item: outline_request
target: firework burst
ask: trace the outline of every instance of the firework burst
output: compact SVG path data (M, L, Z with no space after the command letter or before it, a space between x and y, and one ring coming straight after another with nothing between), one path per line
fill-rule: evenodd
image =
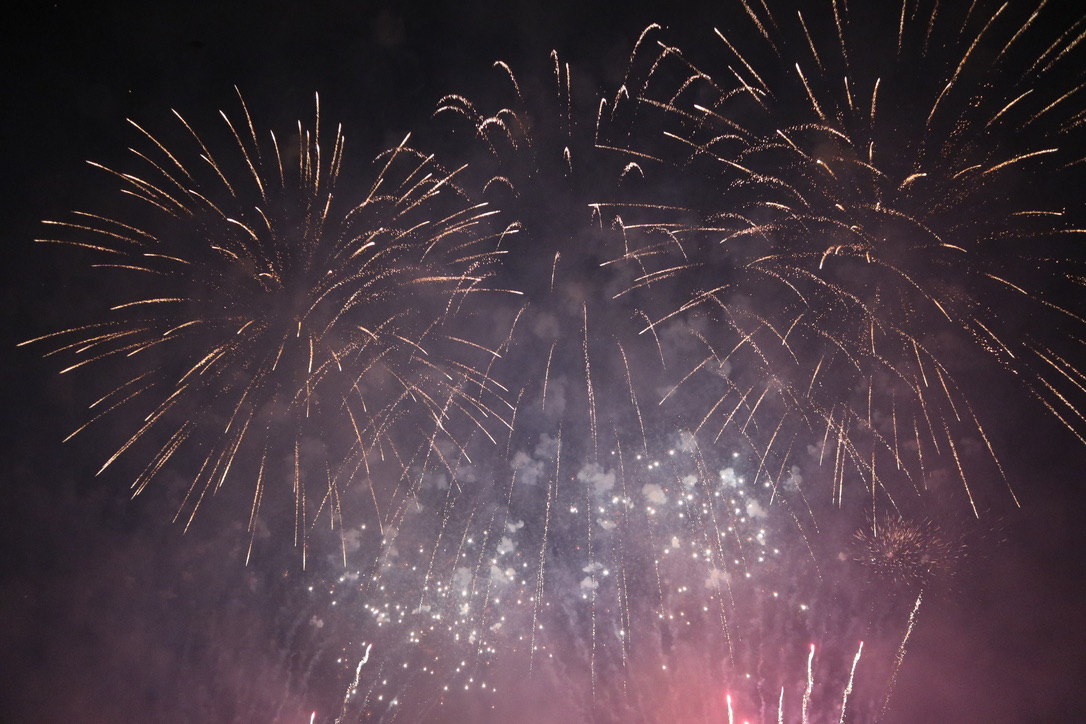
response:
M33 340L54 346L48 355L68 358L63 374L109 367L114 385L91 405L91 419L79 430L122 415L137 421L133 432L103 464L103 471L134 447L151 451L131 488L138 495L164 470L177 464L192 477L178 512L190 521L205 499L233 477L247 477L253 490L249 528L254 533L266 492L291 491L297 544L321 514L338 525L343 489L381 461L392 460L398 469L450 464L442 456L458 444L452 428L485 433L502 415L489 406L497 387L476 365L492 355L446 326L486 284L495 251L486 220L493 212L461 196L450 173L404 143L377 157L375 175L359 194L342 193L345 139L340 130L321 130L319 104L312 130L299 123L293 138L259 140L244 102L241 123L222 115L231 143L218 150L175 111L186 143L168 144L136 124L144 146L133 150L142 170L120 171L92 163L118 181L131 209L104 214L81 212L64 221L46 222L57 235L39 240L91 254L93 269L113 275L94 306L98 319ZM367 484L377 521L391 521L409 483Z
M1084 318L1075 291L1082 277L1072 250L1083 230L1081 201L1060 193L1077 176L1081 155L1080 21L1053 34L1043 12L975 4L967 10L904 2L898 23L832 2L819 12L786 13L744 3L750 33L716 31L716 53L693 54L642 38L641 59L620 92L637 133L613 133L608 145L623 149L667 196L639 204L617 204L632 245L623 260L638 269L627 295L642 291L654 335L685 329L688 342L669 346L684 373L668 397L691 411L690 428L711 440L731 429L749 439L770 473L810 450L831 469L825 493L841 506L851 478L861 483L871 506L894 506L947 471L958 479L975 513L980 509L968 469L971 462L1003 474L965 379L999 367L1024 380L1030 392L1081 440L1083 374L1075 363ZM1012 309L1046 321L1041 329ZM964 451L975 443L983 457Z
M923 585L934 579L952 576L966 554L965 542L930 520L912 520L887 516L874 525L855 531L852 559L870 568L875 575L897 582Z

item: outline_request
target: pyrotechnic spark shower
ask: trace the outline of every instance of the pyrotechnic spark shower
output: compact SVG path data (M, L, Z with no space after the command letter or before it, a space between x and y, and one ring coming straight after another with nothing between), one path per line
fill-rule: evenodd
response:
M342 133L323 147L319 121L288 144L259 141L251 120L228 124L230 148L218 152L182 120L192 151L185 153L145 132L144 172L110 171L141 210L136 216L77 214L50 240L91 255L103 269L152 284L125 283L106 318L41 338L74 369L110 367L113 390L94 405L90 425L117 417L142 420L105 465L148 447L151 461L136 474L135 493L172 465L189 474L188 517L242 467L255 484L248 529L253 535L271 479L289 482L297 540L306 546L319 517L338 528L335 563L319 557L294 640L331 683L315 721L508 720L525 701L546 700L548 721L876 721L885 716L924 595L965 557L964 537L924 515L948 500L978 517L993 499L1018 503L977 391L995 372L1014 379L1082 442L1082 263L1083 204L1060 190L1082 170L1082 17L1052 33L1051 9L974 2L968 10L905 0L891 23L837 0L792 14L764 2L735 4L735 22L682 50L656 25L636 40L620 89L585 99L570 67L553 53L541 96L499 62L497 99L450 94L436 104L434 158L403 143L381 154L368 184L344 184ZM879 641L897 648L891 666L879 668Z

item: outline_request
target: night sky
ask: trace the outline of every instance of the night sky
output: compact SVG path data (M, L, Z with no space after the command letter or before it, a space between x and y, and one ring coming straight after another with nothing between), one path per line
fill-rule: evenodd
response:
M923 226L843 202L875 234L899 245L881 257L951 303L951 323L879 289L863 302L900 322L954 372L954 394L931 393L945 445L910 481L887 459L879 493L866 488L862 462L841 472L786 399L797 389L814 417L847 404L887 431L910 400L886 378L919 360L865 357L849 303L798 320L790 352L741 353L682 384L668 406L654 403L706 353L730 344L716 321L739 314L782 333L793 313L750 268L837 218L822 176L804 175L776 158L793 150L751 151L740 163L779 174L816 210L796 225L773 204L789 195L767 180L729 186L712 129L692 130L675 109L620 104L598 141L621 149L609 155L592 148L598 98L612 99L624 78L642 78L645 97L665 98L691 71L673 56L648 73L658 49L629 58L642 29L660 23L646 46L673 45L722 87L734 82L714 27L758 50L745 55L780 93L779 105L729 104L710 83L695 86L674 105L712 104L742 129L801 124L812 108L786 57L810 57L793 24L770 54L739 3L695 2L678 12L639 1L618 12L605 2L396 4L274 1L260 6L59 2L9 15L5 41L3 350L6 471L0 521L1 723L428 721L725 722L725 695L735 691L738 720L777 722L776 692L787 686L786 721L799 721L810 642L820 647L811 722L837 721L851 657L866 640L847 722L1086 722L1086 541L1081 523L1086 396L1080 371L1062 381L1071 431L1029 393L1053 400L1022 350L1055 350L1069 368L1085 366L1082 234L1050 231L1086 228L1082 196L1086 94L1080 91L1020 133L923 120L963 52L952 37L963 3L946 3L924 54L948 76L916 76L874 29L897 28L899 8L870 19L854 7L849 46L857 96L887 65L874 140L887 173L909 174L894 159L923 156L935 177L947 158L1001 159L1051 146L1044 134L1061 127L1056 161L1015 163L1014 170L931 188ZM446 358L492 372L517 420L492 445L474 428L434 447L476 457L447 466L411 460L414 502L360 474L343 486L342 536L316 513L304 546L296 544L289 482L270 492L255 536L247 530L256 461L242 455L236 481L201 506L186 532L185 493L215 435L193 436L193 457L177 456L135 500L128 491L156 448L135 450L98 476L102 463L143 424L135 411L61 442L88 419L87 404L126 380L109 359L60 376L69 359L24 340L100 318L103 300L145 293L114 285L80 251L32 242L49 234L40 222L80 209L140 222L121 209L118 180L85 162L131 169L131 148L154 149L125 118L168 141L185 140L169 110L178 109L216 150L234 144L217 111L240 119L239 88L258 130L311 127L318 92L323 140L341 123L348 147L338 196L360 196L381 166L369 161L405 138L437 158L436 174L468 165L455 179L466 188L501 172L517 190L477 192L502 211L494 230L519 218L522 237L493 265L490 286L524 291L529 306L505 293L466 308L449 332L503 353L500 363L463 344ZM781 497L752 499L736 522L763 518L783 552L771 567L743 561L760 588L733 587L729 622L698 614L685 630L654 622L658 610L695 616L657 590L705 581L709 564L651 565L660 548L709 523L689 512L665 523L610 511L593 524L568 491L581 484L588 509L610 494L618 447L632 462L637 445L664 470L627 478L649 507L726 470L781 486ZM519 555L529 596L547 559L541 605L521 605L488 640L497 649L482 670L499 692L442 693L470 677L452 662L479 653L448 630L409 643L370 611L400 597L412 617L439 609L419 588L440 579L464 584L457 560L484 536L471 588L481 587L483 554ZM923 581L884 580L850 559L876 499L878 511L932 521L951 550L944 571L925 560ZM613 199L626 224L672 225L685 261L661 262L646 252L639 273L681 265L646 286L631 265L599 266L624 254L614 228L594 222L587 204ZM1050 7L1005 58L983 44L970 62L1019 69L1044 52L1032 39L1082 36L1086 17ZM463 94L483 116L508 105L519 113L522 147L494 149L473 133L468 111L433 112L446 94ZM733 220L723 197L781 241L688 267ZM931 265L904 258L916 230L975 240L969 278L957 278L958 258L934 251ZM827 68L804 65L816 98L835 97L833 16L809 9L810 32ZM635 307L657 321L688 301L693 289L720 288L740 259L722 310L703 304L659 327L661 371ZM989 95L1018 96L970 64L944 107L986 110ZM1084 82L1086 54L1077 46L1024 97L1056 98ZM416 510L397 516L395 554L379 547L370 492ZM865 253L841 241L823 278L851 289ZM319 423L296 434L301 447L353 453L350 436ZM771 614L762 597L772 585L826 615ZM804 381L830 338L843 350L819 387ZM1062 227L1020 222L1013 208L1065 208ZM200 349L155 351L150 366L172 375ZM382 296L374 307L444 308L425 288L417 297ZM724 383L767 392L708 411ZM891 671L919 587L925 592L900 670ZM985 321L1018 357L955 320L965 312ZM626 559L622 593L595 577L605 564ZM1030 302L990 280L1009 269L1030 286ZM570 103L554 90L553 49L572 78ZM830 153L835 139L816 130L790 148ZM625 262L664 237L630 231ZM292 433L277 427L267 443L286 459ZM546 621L539 655L528 655L524 634ZM394 414L388 436L407 435L417 417ZM404 355L406 375L421 375L409 347L400 344L388 364ZM652 644L618 652L623 627ZM495 60L510 63L524 97L519 101ZM976 413L1007 481L968 420ZM1029 17L1029 1L1011 3L1009 27ZM784 28L795 4L766 2ZM619 185L614 180L631 158L645 167ZM840 169L829 187L864 186ZM367 571L380 570L388 589L366 587ZM881 438L856 424L857 448ZM706 421L697 453L685 432ZM821 285L789 287L812 303ZM733 403L748 422L723 422ZM363 693L344 701L357 671ZM908 138L945 138L917 150ZM201 404L221 415L213 389ZM384 459L372 475L397 477ZM871 378L852 370L885 363ZM667 146L674 128L690 143ZM736 684L749 668L760 682Z

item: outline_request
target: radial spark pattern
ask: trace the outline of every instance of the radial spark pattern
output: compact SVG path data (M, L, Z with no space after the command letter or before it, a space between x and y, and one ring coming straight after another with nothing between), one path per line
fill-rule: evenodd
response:
M486 220L493 212L462 197L451 174L403 143L378 157L373 177L363 182L343 177L344 135L320 129L319 109L312 130L300 125L289 139L259 139L244 103L241 123L223 115L220 131L233 141L217 148L177 113L183 140L169 143L136 125L144 143L133 152L140 164L133 172L101 168L120 183L128 211L74 214L70 220L47 223L56 236L39 240L90 252L94 269L116 275L89 322L32 341L53 345L50 355L69 358L64 374L97 369L97 379L109 384L84 427L136 420L129 436L103 464L103 471L134 447L150 453L132 486L137 495L163 470L177 470L191 479L178 515L193 515L206 497L237 476L253 491L249 527L255 533L266 491L293 491L296 542L303 539L319 514L338 525L342 491L384 460L401 469L449 465L442 456L476 432L486 433L501 416L489 406L496 387L479 367L493 355L446 325L486 284L495 251ZM379 517L394 515L411 483L394 473L389 484L366 483Z

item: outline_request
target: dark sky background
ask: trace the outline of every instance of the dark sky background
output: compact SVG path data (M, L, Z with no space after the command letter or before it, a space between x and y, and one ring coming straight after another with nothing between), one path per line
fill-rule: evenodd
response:
M0 671L0 723L247 722L244 711L213 703L241 690L249 699L274 699L280 670L274 656L302 575L290 550L247 569L243 557L244 534L233 514L212 511L183 537L166 496L151 494L129 501L123 479L93 476L102 458L92 439L61 445L61 439L82 420L78 383L56 376L56 366L17 342L62 326L91 286L78 270L58 264L56 254L33 244L42 220L72 209L96 207L115 190L83 161L117 162L134 139L125 117L153 126L173 107L195 118L233 105L236 84L264 124L277 127L311 113L313 92L320 92L324 119L344 122L353 153L369 157L418 127L445 92L485 90L497 58L542 74L552 47L600 87L613 88L639 30L654 21L670 25L678 38L713 26L716 3L690 3L678 18L662 4L586 2L443 3L297 2L235 3L78 3L61 1L7 12L4 44L2 217L5 252L2 324L4 469L0 507ZM992 516L990 538L1005 541L972 560L957 586L923 611L898 682L891 722L1086 722L1086 534L1082 525L1084 449L1067 431L1037 412L1025 395L1010 394L992 433L1024 505Z

